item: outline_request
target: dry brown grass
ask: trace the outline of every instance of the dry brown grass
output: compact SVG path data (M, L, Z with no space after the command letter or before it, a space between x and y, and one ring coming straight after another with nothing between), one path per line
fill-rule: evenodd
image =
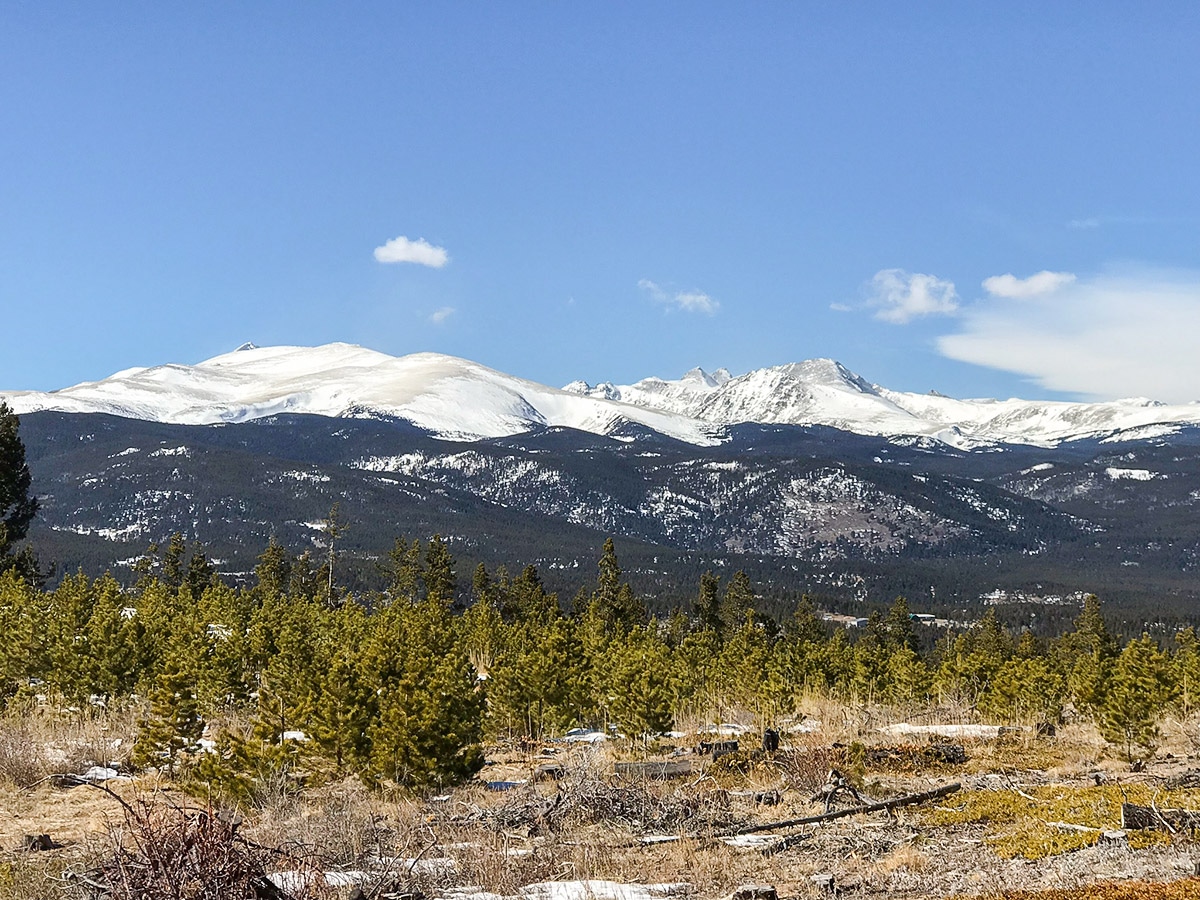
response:
M969 762L950 771L918 763L871 777L882 781L867 788L884 796L927 789L950 780L963 780L964 794L944 801L948 810L963 804L964 814L942 821L921 810L901 810L893 817L856 817L805 829L797 845L777 855L730 848L714 838L725 825L779 821L819 812L809 801L830 768L850 768L847 745L857 740L871 747L895 742L871 729L900 719L905 710L863 709L814 698L804 711L822 723L814 732L785 735L785 749L773 758L746 755L753 764L715 776L697 756L692 776L668 781L625 782L612 777L613 760L645 757L643 748L554 746L555 754L541 755L539 746L495 749L479 781L455 790L447 800L368 790L354 779L295 791L268 792L246 815L240 833L257 843L316 861L325 869L375 869L388 884L437 898L466 884L510 898L526 885L547 880L594 879L645 883L690 882L699 898L726 898L739 883L767 881L786 897L817 897L810 874L832 872L842 891L918 899L1049 885L1066 891L1103 877L1179 877L1192 871L1189 855L1195 848L1183 836L1145 848L1092 846L1043 858L1034 865L1004 858L990 839L1022 828L1015 820L993 827L970 813L972 796L984 788L1014 785L1045 801L1045 817L1074 821L1071 810L1053 808L1051 785L1075 791L1092 783L1086 775L1109 764L1091 726L1071 725L1050 741L1024 735L968 744ZM61 789L45 783L26 790L0 784L0 848L13 849L24 834L47 832L68 847L50 854L0 856L0 900L71 896L57 879L65 866L89 864L123 814L117 802L90 788ZM100 717L61 718L38 712L27 739L56 747L108 747L121 726ZM482 781L521 781L548 760L566 767L566 778L503 792L487 791ZM532 819L517 812L562 794L556 814ZM159 787L144 779L119 789L129 802ZM779 806L756 806L752 792L777 789L784 795ZM917 721L943 721L964 711L937 710ZM647 831L675 837L671 842L644 844ZM1157 769L1142 776L1149 785L1162 773ZM690 808L710 817L679 815ZM1064 893L1044 900L1076 900ZM422 861L413 873L405 861ZM1165 900L1189 895L1164 893ZM1138 900L1159 900L1151 892Z

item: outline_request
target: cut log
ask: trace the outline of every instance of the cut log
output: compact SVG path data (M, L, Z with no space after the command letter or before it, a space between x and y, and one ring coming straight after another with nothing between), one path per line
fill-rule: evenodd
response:
M1200 826L1200 811L1192 811L1181 809L1166 809L1123 802L1121 810L1122 814L1122 829L1131 830L1154 829L1164 828L1169 831L1192 828Z
M692 770L692 763L687 760L671 761L621 762L614 763L614 774L623 778L660 780L688 775Z
M948 785L928 791L899 797L817 815L777 822L743 827L729 833L733 835L739 835L819 823L849 816L880 811L889 811L896 808L923 803L927 801L944 797L961 789L960 783L953 783Z
M744 884L735 889L730 900L778 900L778 894L775 886L764 884Z

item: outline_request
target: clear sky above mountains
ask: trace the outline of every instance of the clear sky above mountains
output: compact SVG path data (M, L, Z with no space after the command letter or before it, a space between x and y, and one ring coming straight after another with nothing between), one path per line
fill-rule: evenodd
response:
M744 370L825 355L892 389L974 396L1149 396L1168 401L1200 400L1200 140L1200 8L1190 4L831 4L263 4L7 4L0 13L0 388L50 390L129 367L204 360L250 340L260 345L355 342L395 355L424 350L459 355L543 384L677 376L694 365Z

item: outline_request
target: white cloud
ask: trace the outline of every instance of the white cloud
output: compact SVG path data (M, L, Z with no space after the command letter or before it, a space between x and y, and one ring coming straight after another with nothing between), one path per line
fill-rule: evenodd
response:
M456 308L447 306L440 308L431 314L428 319L432 324L439 325L443 324L446 320L456 312Z
M953 283L928 274L910 273L901 269L885 269L876 273L869 285L868 306L876 309L875 318L896 324L905 324L916 318L934 315L953 315L959 308L959 299Z
M669 292L651 280L641 279L638 283L639 288L648 293L655 302L682 311L692 313L702 313L710 316L716 313L720 306L719 302L707 294L696 290Z
M432 245L423 239L411 240L402 235L388 241L374 250L374 258L381 263L413 263L433 268L440 268L446 265L449 259L447 252L444 248Z
M1078 279L1061 285L1051 293L1001 296L964 308L960 331L938 339L938 351L950 358L1026 376L1044 388L1102 399L1141 396L1167 402L1189 402L1200 398L1200 355L1197 351L1197 337L1200 333L1200 273L1129 272Z
M1024 279L1020 279L1011 274L989 277L982 282L983 288L994 297L1024 299L1053 292L1075 281L1076 277L1073 273L1042 271Z

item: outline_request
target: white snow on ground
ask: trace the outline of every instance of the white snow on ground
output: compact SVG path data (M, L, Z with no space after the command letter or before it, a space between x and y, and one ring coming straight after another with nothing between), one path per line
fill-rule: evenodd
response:
M1104 471L1108 477L1113 480L1124 480L1147 481L1166 476L1143 469L1109 467Z
M882 733L894 736L930 735L947 738L974 739L994 739L1005 733L1028 730L1028 726L1007 726L972 724L938 724L918 725L907 723L896 723L879 729Z
M516 896L510 897L483 892L453 891L443 894L444 900L661 900L661 898L687 896L694 892L693 886L685 883L647 884L630 884L600 880L564 881L535 883L521 888Z
M520 379L463 359L431 353L395 357L353 345L337 343L311 348L281 347L241 349L192 366L175 364L123 370L108 378L51 392L5 392L1 394L19 414L37 411L103 412L125 417L181 424L236 422L289 413L371 418L398 417L447 439L468 440L514 435L539 427L565 427L631 440L620 432L631 423L692 444L718 444L721 428L740 423L824 425L859 433L938 442L966 448L1009 442L1049 446L1074 439L1139 440L1171 433L1184 424L1200 424L1200 403L1166 406L1143 398L1097 403L1008 400L958 400L940 395L897 392L870 383L833 360L819 359L755 370L735 378L722 369L712 375L696 369L675 382L653 377L628 386L572 384L561 390ZM154 453L187 452L184 447Z

